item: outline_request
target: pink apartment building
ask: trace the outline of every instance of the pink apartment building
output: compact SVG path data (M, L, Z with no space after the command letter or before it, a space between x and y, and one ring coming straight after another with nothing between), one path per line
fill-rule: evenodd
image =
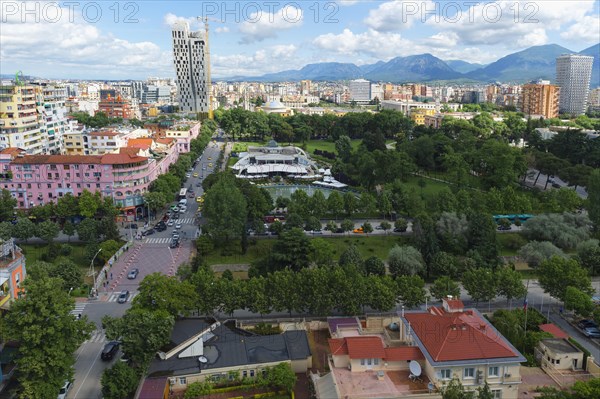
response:
M159 175L168 171L169 166L178 159L178 152L173 140L159 139L161 141L155 150L127 147L121 148L119 153L99 155L26 155L22 152L15 156L14 149L5 149L0 155L4 155L4 162L1 166L9 171L8 177L0 181L0 187L9 190L18 201L17 208L25 209L55 201L68 193L78 197L85 189L91 192L99 192L104 196L110 196L122 211L122 216L132 221L146 214L143 197L150 185Z

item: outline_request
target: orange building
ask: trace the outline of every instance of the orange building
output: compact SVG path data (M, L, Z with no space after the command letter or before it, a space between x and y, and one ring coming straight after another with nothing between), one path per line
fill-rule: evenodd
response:
M23 290L22 283L26 276L25 258L20 248L15 245L13 238L5 241L0 240L0 308L4 309L8 309L11 301L17 299Z
M101 90L100 99L98 106L100 112L104 112L109 118L118 118L129 119L133 117L133 112L130 101L124 98L114 90Z
M558 117L559 109L559 97L560 89L558 86L549 84L527 84L523 86L520 98L520 108L522 112L528 115L540 115L545 117L543 118L553 118Z

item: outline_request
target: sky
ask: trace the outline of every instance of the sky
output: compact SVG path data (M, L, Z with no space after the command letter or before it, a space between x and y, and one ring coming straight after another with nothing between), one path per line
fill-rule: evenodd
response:
M350 62L361 65L401 56L430 53L444 60L458 59L476 63L490 63L506 55L532 46L555 43L574 51L580 51L600 41L599 0L571 1L436 1L428 0L364 1L360 0L300 1L161 1L75 0L69 2L0 0L0 74L12 74L20 70L25 75L62 79L145 79L149 77L174 77L170 29L171 23L181 20L189 21L193 30L205 29L196 17L209 17L211 67L213 79L236 76L258 76L267 73L300 68L307 64L319 62Z

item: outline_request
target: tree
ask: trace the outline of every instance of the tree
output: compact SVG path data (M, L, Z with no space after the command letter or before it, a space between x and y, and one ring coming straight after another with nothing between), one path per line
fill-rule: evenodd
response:
M280 363L273 367L267 368L267 372L266 379L267 384L273 387L286 390L288 392L292 392L296 383L297 378L289 363Z
M18 239L27 241L27 240L35 235L36 226L30 219L22 217L17 219L17 223L13 226L12 231L13 236Z
M460 263L456 257L446 252L439 252L434 255L430 265L432 271L435 275L440 276L445 276L456 277L462 272Z
M12 237L13 225L9 222L0 222L0 239L4 240L8 240Z
M302 230L297 228L293 228L282 232L273 247L271 257L276 266L275 270L279 270L289 266L294 272L308 266L310 262L309 258L311 250L310 240Z
M564 298L565 308L569 310L573 310L577 314L583 317L587 317L592 314L595 306L589 294L585 293L573 286L568 286L565 291Z
M164 310L159 310L155 311L138 308L130 308L122 318L114 318L107 315L102 318L102 324L106 331L106 337L110 340L119 340L122 344L122 350L132 361L137 366L144 370L155 356L157 351L169 342L172 329L174 325L174 317Z
M1 189L0 192L0 220L6 221L11 219L18 202L16 198L13 198L9 190Z
M315 264L319 266L329 266L333 265L334 261L334 250L332 245L329 241L322 238L316 238L310 241L311 250L310 255L310 260Z
M498 262L498 248L496 236L496 225L493 219L489 214L475 213L468 218L469 222L469 229L467 234L468 238L469 248L476 252L481 256L482 260L486 262L488 266L495 266Z
M596 169L591 172L588 180L587 189L588 195L587 202L587 206L589 217L592 222L594 226L595 231L600 231L600 169Z
M423 271L425 266L421 253L416 248L409 246L405 246L401 247L397 245L391 249L388 255L388 263L390 272L393 276L408 275L414 275Z
M371 223L369 222L364 222L362 226L363 228L364 233L367 235L372 232L373 232L373 228Z
M190 384L186 390L184 394L184 399L195 399L201 396L207 395L211 393L213 388L213 384L209 379L204 381L197 381Z
M52 266L48 271L48 275L51 277L56 277L61 279L63 283L61 287L65 290L69 290L71 288L76 288L80 287L83 282L83 278L81 268L76 264L69 259L61 258L57 263L52 265Z
M344 203L343 198L338 191L333 191L329 196L326 201L327 210L329 214L333 215L336 219L341 214L344 207Z
M72 379L75 360L73 354L83 341L88 338L95 325L87 321L87 317L77 319L69 313L74 309L74 301L62 287L62 280L44 277L38 280L26 279L24 285L26 295L16 300L11 306L11 311L4 316L3 325L3 338L20 342L16 362L19 372L17 377L22 389L22 397L37 399L54 397L66 379Z
M383 231L387 234L387 233L391 228L391 224L385 220L381 222L379 226L380 226Z
M497 294L506 298L508 304L512 299L524 297L527 293L527 290L522 281L521 275L516 271L509 267L503 267L496 272L497 288Z
M365 286L370 288L367 291L367 295L364 301L364 305L368 306L372 309L384 312L394 308L396 304L397 294L398 289L396 283L388 276L379 277L381 276L370 275L365 278Z
M366 275L384 276L386 273L385 263L382 260L375 256L367 258L364 262L364 267Z
M144 202L147 204L151 211L156 212L163 208L167 205L168 201L166 196L161 192L148 192L144 194Z
M591 222L587 216L582 214L573 214L565 213L563 214L544 214L528 220L523 224L523 234L531 240L544 241L549 241L560 248L567 249L575 248L581 242L589 239L590 233L589 226Z
M304 230L309 231L320 231L322 226L320 221L317 217L313 216L309 216L306 222L304 229Z
M581 265L589 270L591 274L596 274L600 273L600 241L596 239L592 239L580 243L577 247L577 256Z
M288 268L282 270L273 272L267 276L267 290L269 295L272 299L272 305L274 310L278 312L286 310L291 316L292 310L299 310L301 307L302 298L300 296L299 291L295 288L297 280L297 274Z
M68 236L68 242L70 242L70 238L74 235L76 231L75 226L70 222L68 221L64 223L63 228L63 233Z
M88 218L80 222L77 226L77 231L79 239L83 241L88 242L97 240L98 234L98 228L97 223L94 219Z
M341 135L335 143L336 151L338 155L344 162L348 162L351 158L352 154L352 150L351 139L346 135Z
M81 194L78 199L79 211L82 216L87 218L91 218L95 216L97 211L100 206L100 197L98 192L94 194L85 189Z
M234 181L235 177L229 177L224 175L205 193L205 198L203 212L208 221L203 227L215 238L227 242L232 238L238 236L245 226L247 213L246 206L246 201Z
M98 259L105 263L122 247L122 243L118 242L114 240L106 240L100 244L100 248L98 248L103 250L98 254Z
M152 273L143 279L138 288L139 294L134 298L133 307L148 310L163 310L169 313L172 317L177 317L182 314L187 315L200 299L192 283L188 281L180 281L175 277L166 275L159 273Z
M352 265L359 268L362 268L362 264L363 262L362 257L358 249L355 245L351 244L346 249L341 255L338 264L342 267L347 267Z
M348 219L345 219L341 222L340 227L343 232L347 232L352 231L354 227L354 223L352 220Z
M442 389L442 399L473 399L473 392L465 392L464 388L459 379L454 378L446 384Z
M416 307L425 301L426 292L424 288L425 284L424 280L418 276L410 276L405 275L396 277L396 281L398 292L398 298L406 307L411 308Z
M348 191L348 192L344 193L343 197L344 209L345 213L349 216L353 214L356 210L357 205L357 201L356 197L354 193Z
M545 241L540 242L536 241L531 241L522 247L518 252L519 257L523 259L530 267L535 268L539 266L544 261L554 256L564 257L566 256L563 251L552 244L551 242Z
M443 276L436 279L433 284L429 288L430 295L434 298L441 300L449 296L456 297L456 298L460 297L460 287L454 280L447 276Z
M329 231L333 233L338 229L336 222L332 220L329 220L326 225L325 230Z
M583 269L575 259L568 259L555 256L542 262L538 268L539 283L545 292L558 299L565 301L566 287L577 287L583 292L589 295L593 294L593 289L591 285L591 280L585 269Z
M489 268L477 268L466 271L463 275L462 282L464 287L473 300L477 303L484 301L489 301L496 297L497 289L497 283L495 274Z
M139 376L136 369L129 367L126 363L117 361L111 368L105 369L101 378L102 394L105 399L120 399L128 397L134 393L139 383Z
M408 226L408 222L403 218L398 218L394 223L394 225L395 229L401 232L405 232L407 230Z

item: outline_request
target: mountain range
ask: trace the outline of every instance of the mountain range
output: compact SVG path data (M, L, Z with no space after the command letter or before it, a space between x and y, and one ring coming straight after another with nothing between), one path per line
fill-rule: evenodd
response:
M556 57L565 54L578 54L594 56L594 62L590 87L600 86L600 43L578 53L556 44L536 46L505 56L494 62L487 65L469 63L461 60L442 60L428 53L403 57L396 57L386 62L382 61L372 64L358 66L352 63L341 63L333 62L309 64L298 70L290 70L253 77L234 77L222 80L235 81L245 80L266 82L310 80L320 81L329 80L348 80L362 78L374 81L383 81L397 83L431 81L511 82L522 83L539 79L554 81L556 72Z

